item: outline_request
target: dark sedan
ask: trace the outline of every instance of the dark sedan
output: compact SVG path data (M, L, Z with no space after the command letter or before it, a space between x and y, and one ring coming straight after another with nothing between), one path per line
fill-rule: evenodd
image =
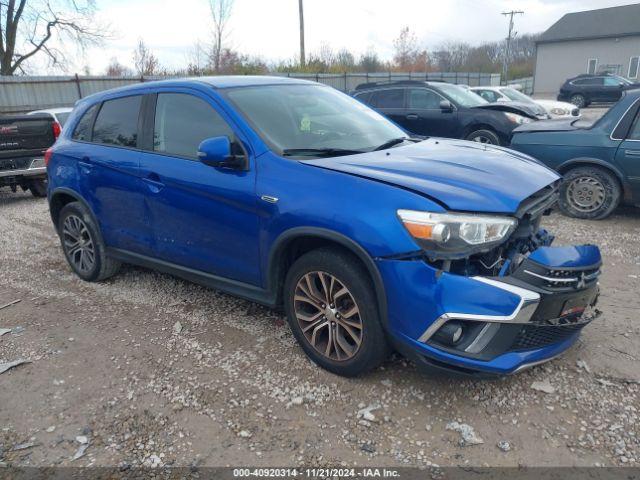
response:
M548 118L547 113L533 106L513 102L508 104L488 102L466 88L457 85L440 82L403 81L390 83L369 83L358 86L352 95L364 103L374 108L411 133L420 135L464 139L486 144L509 145L512 131L518 126L542 118Z
M560 191L559 206L564 213L573 217L589 219L601 219L606 217L621 203L640 205L640 89L625 91L621 100L593 125L577 120L552 120L521 126L514 132L511 148L530 155L562 174L564 178Z

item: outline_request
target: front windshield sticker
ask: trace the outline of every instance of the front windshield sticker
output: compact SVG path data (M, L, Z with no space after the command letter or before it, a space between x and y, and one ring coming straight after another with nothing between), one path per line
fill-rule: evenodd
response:
M305 132L310 132L311 130L311 119L309 115L305 113L302 118L300 124L300 131Z

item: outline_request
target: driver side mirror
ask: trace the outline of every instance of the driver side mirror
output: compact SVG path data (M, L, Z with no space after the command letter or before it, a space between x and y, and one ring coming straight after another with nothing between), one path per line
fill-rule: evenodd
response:
M439 105L440 108L442 112L448 113L453 112L453 106L450 101L446 100L442 100Z
M232 143L228 136L220 136L206 139L200 143L197 154L199 159L202 163L212 167L239 170L246 170L248 166L246 153L236 154L232 153Z

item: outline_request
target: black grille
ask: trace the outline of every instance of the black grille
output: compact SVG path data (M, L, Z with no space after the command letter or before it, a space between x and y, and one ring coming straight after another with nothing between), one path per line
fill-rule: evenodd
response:
M585 289L596 283L600 274L599 266L583 269L562 269L546 268L533 262L524 263L517 276L521 279L532 285L552 291L560 291Z
M567 339L581 330L581 329L590 322L583 322L579 323L572 323L560 325L546 325L532 324L524 325L517 336L510 350L527 350L539 348L560 342Z

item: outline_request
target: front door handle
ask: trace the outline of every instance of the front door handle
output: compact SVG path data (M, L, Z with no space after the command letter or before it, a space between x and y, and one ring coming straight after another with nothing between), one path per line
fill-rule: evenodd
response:
M640 157L640 150L625 150L625 155L628 156L636 157Z
M406 119L411 120L418 120L418 118L419 118L417 114L407 114L406 117Z

